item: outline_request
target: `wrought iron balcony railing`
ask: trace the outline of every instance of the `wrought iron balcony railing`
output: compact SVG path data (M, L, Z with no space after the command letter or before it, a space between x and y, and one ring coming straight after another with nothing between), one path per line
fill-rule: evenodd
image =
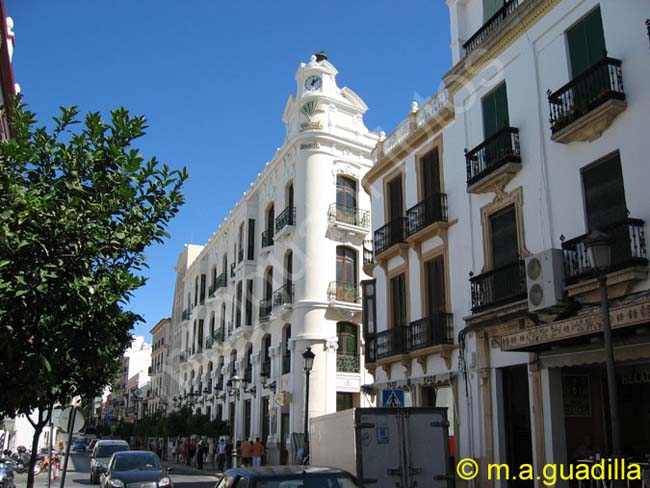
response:
M268 298L260 300L259 305L259 320L261 321L268 320L272 310L272 298Z
M362 210L355 206L350 206L334 203L330 205L328 212L328 218L330 222L337 222L354 226L360 227L365 229L369 229L370 223L370 212L367 210Z
M482 143L471 150L465 153L466 160L467 180L468 186L474 184L500 167L508 163L521 163L521 157L519 139L519 129L511 127L505 127L487 139Z
M406 227L407 219L404 217L398 217L389 222L374 232L374 247L375 255L378 255L395 245L404 242L406 231Z
M337 367L337 372L359 373L359 358L357 355L353 355L337 353L336 361Z
M475 34L467 41L463 45L466 56L477 48L494 32L498 30L505 20L515 12L518 7L518 0L510 0L503 5L491 18L487 20Z
M370 264L374 264L373 244L372 240L365 240L363 243L363 264L365 265Z
M523 259L519 259L511 263L506 265L478 275L470 277L472 304L472 312L477 313L492 307L509 303L518 300L526 298L526 282L525 263Z
M443 344L453 344L454 339L453 334L453 315L445 312L437 312L430 316L410 323L409 327L408 342L408 346L409 352L427 347Z
M330 283L328 289L328 298L332 301L336 301L354 303L360 303L361 299L361 292L360 285L354 283L335 281Z
M285 227L289 225L295 225L296 215L295 216L296 211L295 207L288 207L281 212L278 216L275 221L275 231L276 233Z
M211 349L214 343L214 340L212 336L208 336L206 339L205 344L205 349Z
M375 337L376 343L376 359L380 359L396 355L408 353L407 342L408 327L401 325L399 326L395 326L387 330L377 333Z
M227 286L227 281L226 272L224 271L218 276L217 277L213 285L215 293L218 289L219 289Z
M551 130L553 134L557 132L609 100L625 100L621 64L621 60L605 57L600 61L596 63L574 79L553 93L548 92L548 98L550 109L550 118Z
M644 220L628 218L623 221L606 227L601 230L610 237L611 255L611 262L610 271L614 271L637 265L648 265L644 225ZM595 274L587 253L585 243L588 233L562 243L565 273L565 284L571 284L583 279L593 278Z
M222 326L215 330L213 337L214 341L214 343L223 343L225 339L225 328Z
M285 285L278 289L274 291L273 296L273 309L279 308L281 306L285 304L289 304L293 303L294 299L294 285L291 283L286 283Z
M273 231L269 230L267 230L262 233L262 248L272 246L274 243L273 235Z
M435 193L408 210L406 215L407 221L407 233L410 236L436 222L445 222L448 220L447 209L447 195L443 193Z

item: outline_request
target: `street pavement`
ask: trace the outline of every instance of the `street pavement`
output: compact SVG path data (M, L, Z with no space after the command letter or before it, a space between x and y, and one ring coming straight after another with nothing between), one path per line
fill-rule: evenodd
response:
M89 480L90 474L90 457L89 453L71 453L65 483L65 488L81 487L90 488L99 488L99 485L91 485ZM175 488L213 488L216 484L218 478L214 475L203 473L191 468L181 467L174 465L170 475ZM46 472L42 472L36 477L35 488L48 488L48 478ZM27 484L27 474L15 474L15 483L17 488L24 488ZM51 484L52 488L60 488L60 479Z

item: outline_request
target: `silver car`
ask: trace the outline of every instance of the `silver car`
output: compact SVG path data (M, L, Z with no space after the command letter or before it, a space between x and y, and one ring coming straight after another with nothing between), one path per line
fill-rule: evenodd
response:
M96 442L91 455L90 466L90 483L95 484L99 482L100 475L107 469L110 458L116 452L129 450L129 446L127 442L122 440L100 440Z

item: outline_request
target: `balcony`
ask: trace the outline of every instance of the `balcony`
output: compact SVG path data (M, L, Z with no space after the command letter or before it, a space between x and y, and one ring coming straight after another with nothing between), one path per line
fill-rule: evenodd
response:
M330 224L343 227L346 230L351 230L365 234L369 230L370 224L370 212L366 210L362 210L355 206L350 206L334 203L330 205L328 212L328 219Z
M439 222L448 222L447 207L447 195L443 193L436 193L409 209L406 214L407 224L407 235L410 237L432 224Z
M408 220L404 217L398 217L385 225L374 232L374 249L376 257L380 255L394 246L405 242L406 226Z
M226 273L222 272L219 276L218 275L212 284L209 289L209 293L210 297L213 297L219 289L226 287L227 283Z
M274 242L273 236L274 238L273 231L271 230L267 230L262 233L262 237L261 246L263 249L268 247L273 246Z
M214 341L215 344L219 344L224 342L225 338L225 328L226 327L222 326L215 330L213 337Z
M259 321L265 321L269 319L272 309L272 299L270 298L260 300L259 305Z
M470 39L463 44L465 55L468 55L483 45L486 40L495 32L500 30L503 23L514 13L515 13L519 5L519 0L510 0L489 19L481 27Z
M295 226L296 216L296 211L295 207L288 207L281 212L275 220L275 232L277 237L281 237L277 234L284 234L283 229L289 230L289 228Z
M274 291L273 296L273 311L283 306L288 304L292 304L294 300L294 285L291 283L286 283L284 286Z
M448 313L438 312L429 317L418 320L410 323L408 337L408 351L414 351L429 347L445 344L453 344L454 340L453 333L453 315Z
M336 362L337 368L337 372L350 373L359 373L359 358L357 355L353 355L343 354L337 353Z
M548 98L550 109L551 139L556 142L563 143L578 141L592 141L596 139L610 126L613 121L627 106L623 85L621 61L616 59L605 57L573 80L553 93L548 92Z
M502 185L504 180L509 181L521 168L521 159L519 139L519 129L511 127L505 127L471 150L465 152L466 162L468 193L481 193L493 191L494 187Z
M475 276L470 276L472 305L472 313L478 313L490 308L506 304L526 298L527 294L526 289L526 281L525 264L524 260L520 259L509 264Z
M214 340L212 336L208 336L205 341L205 349L207 350L212 348L214 343Z
M244 370L243 378L243 382L250 384L252 381L252 368L249 364Z
M328 289L328 297L330 301L353 303L357 304L361 302L361 292L360 285L353 283L335 281L330 283Z
M644 220L629 218L621 222L601 229L610 237L611 255L611 264L609 273L636 266L642 266L647 267L648 263L644 226ZM596 275L590 262L585 245L588 235L588 234L563 242L562 246L564 258L565 278L565 284L570 285L582 280L593 279Z

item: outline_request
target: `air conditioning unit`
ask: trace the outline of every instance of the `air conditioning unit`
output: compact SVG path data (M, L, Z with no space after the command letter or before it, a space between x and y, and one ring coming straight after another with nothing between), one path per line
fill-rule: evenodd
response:
M528 305L529 311L534 312L563 305L564 279L563 252L559 249L550 249L526 258L526 272Z

